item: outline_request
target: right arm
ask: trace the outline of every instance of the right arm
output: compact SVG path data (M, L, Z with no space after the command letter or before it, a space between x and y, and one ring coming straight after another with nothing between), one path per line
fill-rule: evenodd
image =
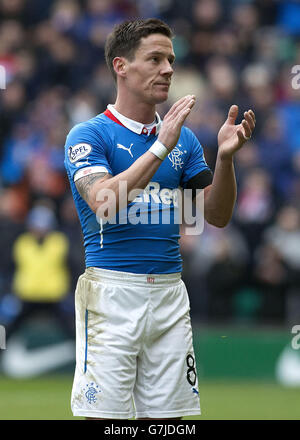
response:
M106 217L108 212L118 212L120 208L120 198L126 198L126 205L136 197L137 193L133 196L134 190L142 191L147 185L163 161L149 151L148 151L139 158L126 170L113 177L109 174L101 173L90 174L79 179L75 182L76 187L79 193L89 206L94 213L103 213ZM175 147L179 138L182 125L190 112L195 102L194 96L188 95L175 103L165 117L158 138L158 139L170 152ZM126 182L125 193L120 195L122 188L121 182ZM111 190L114 194L114 198L105 197Z

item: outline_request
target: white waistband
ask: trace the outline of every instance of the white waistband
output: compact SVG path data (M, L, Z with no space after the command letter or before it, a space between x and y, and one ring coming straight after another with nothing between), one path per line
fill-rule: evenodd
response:
M178 283L181 279L181 273L161 274L140 274L125 272L109 270L99 268L95 267L90 267L85 270L85 275L89 278L99 281L103 280L108 281L135 283L147 285L169 285Z

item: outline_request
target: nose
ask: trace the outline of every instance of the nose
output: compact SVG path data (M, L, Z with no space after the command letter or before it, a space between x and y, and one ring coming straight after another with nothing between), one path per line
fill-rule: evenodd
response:
M174 71L172 66L171 64L167 59L162 68L161 74L165 76L169 76L171 77Z

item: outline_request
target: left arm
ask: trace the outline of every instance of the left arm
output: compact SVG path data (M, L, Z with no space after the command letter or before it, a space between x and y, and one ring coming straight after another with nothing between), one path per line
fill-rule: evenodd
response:
M235 105L230 108L227 119L221 128L218 135L218 142L219 146L214 174L212 184L206 187L204 191L204 217L207 222L217 227L225 227L231 219L237 195L236 181L233 161L234 155L244 144L251 136L255 126L255 117L254 112L250 110L244 113L244 118L241 124L235 125L235 121L238 113L238 107Z
M232 217L233 210L236 200L237 192L235 174L233 160L221 161L217 156L217 160L212 184L204 189L204 217L206 221L214 226L222 228L226 226Z

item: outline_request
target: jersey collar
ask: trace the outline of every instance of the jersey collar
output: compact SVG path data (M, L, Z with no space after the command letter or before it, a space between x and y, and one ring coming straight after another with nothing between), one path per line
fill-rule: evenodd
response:
M138 122L128 118L119 113L114 107L114 106L110 104L107 106L107 110L104 113L106 116L113 120L121 125L125 126L127 128L137 134L148 134L148 131L144 124ZM157 112L155 113L156 123L155 125L152 129L151 133L158 135L162 122L160 117L158 113Z

